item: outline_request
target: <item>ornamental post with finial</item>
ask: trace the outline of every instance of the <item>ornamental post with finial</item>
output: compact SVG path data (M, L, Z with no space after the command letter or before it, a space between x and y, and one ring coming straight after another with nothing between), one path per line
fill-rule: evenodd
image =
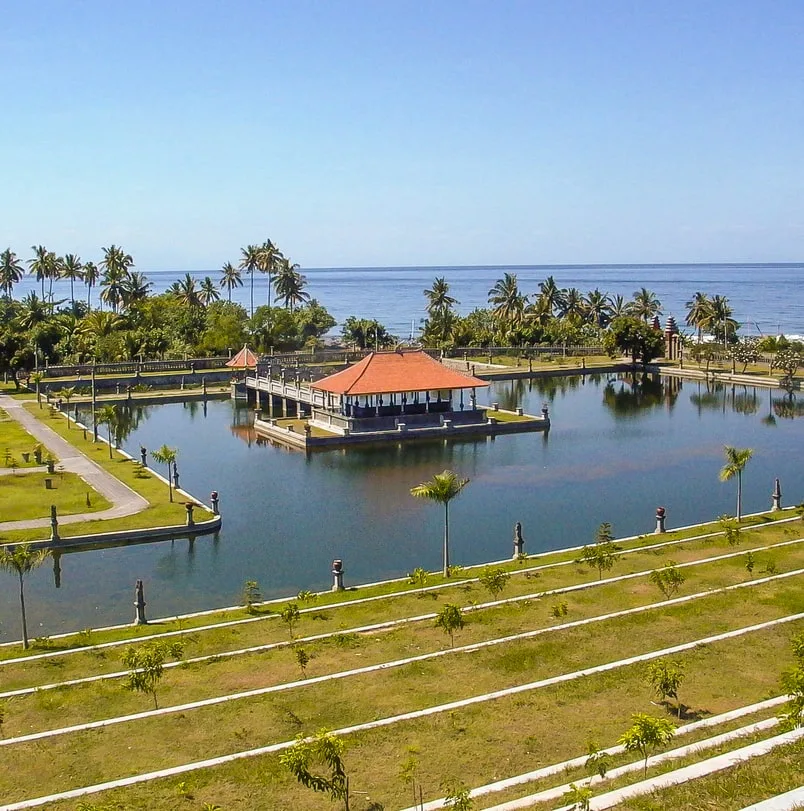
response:
M343 562L341 559L335 559L332 563L332 568L333 582L332 591L344 591L343 575L344 577Z
M144 589L142 580L137 580L135 584L135 600L134 604L135 608L135 625L143 625L148 623L145 615L145 610L146 602L144 598Z
M513 559L516 560L524 554L524 540L522 534L521 522L516 522L514 529L513 552Z
M775 478L775 483L774 490L772 494L772 511L780 511L782 508L781 502L782 494L780 486L780 478Z
M665 526L666 512L664 507L661 506L656 508L656 523L655 534L661 534L666 532Z
M212 491L210 497L212 509L214 515L220 515L219 504L219 495L218 491Z

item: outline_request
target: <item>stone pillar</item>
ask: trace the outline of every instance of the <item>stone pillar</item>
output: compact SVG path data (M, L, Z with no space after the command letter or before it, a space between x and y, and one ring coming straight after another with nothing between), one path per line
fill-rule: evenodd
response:
M522 534L521 523L517 521L514 527L513 552L513 559L517 559L524 554L524 540Z
M661 506L656 509L656 526L654 534L662 534L666 532L665 523L666 515L666 511L664 507Z
M218 491L212 491L210 497L212 509L214 515L220 515L219 504L219 495Z
M143 446L141 446L140 449L141 463L142 467L147 467L147 449Z
M780 486L780 482L779 478L775 478L775 483L774 490L772 494L772 511L778 511L782 509L781 501L782 495Z
M343 577L344 573L342 560L338 559L332 561L332 568L333 582L332 591L344 591Z
M544 420L549 422L549 408L547 404L546 403L542 405L541 411L542 417Z
M50 510L50 517L51 533L50 540L53 542L57 542L60 540L58 526L57 509L55 505L51 505Z
M207 386L206 377L202 377L202 393L206 398L207 392Z
M195 505L191 502L185 503L186 515L186 526L191 527L195 525L193 514L193 510Z
M135 599L134 603L135 609L135 616L134 625L142 625L147 624L147 622L145 611L146 602L144 598L143 580L137 580L135 584Z
M178 490L180 486L179 483L179 473L177 468L177 464L174 459L172 466L172 476L174 483L174 487Z

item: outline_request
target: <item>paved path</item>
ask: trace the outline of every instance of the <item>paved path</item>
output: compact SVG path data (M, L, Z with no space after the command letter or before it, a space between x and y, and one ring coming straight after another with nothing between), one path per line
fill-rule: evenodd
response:
M49 427L28 412L22 403L7 395L0 395L0 406L54 456L65 471L77 474L114 506L102 511L59 516L59 525L124 517L140 512L150 505L147 500L99 466ZM19 530L50 527L50 518L0 522L0 531Z

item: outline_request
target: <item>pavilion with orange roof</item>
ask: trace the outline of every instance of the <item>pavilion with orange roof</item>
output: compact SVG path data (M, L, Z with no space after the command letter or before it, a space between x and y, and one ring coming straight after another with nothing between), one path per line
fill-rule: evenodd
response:
M346 428L349 433L368 431L403 430L453 424L464 425L487 422L485 410L477 407L476 388L489 386L484 380L447 368L422 350L399 349L392 351L373 352L354 365L310 384L310 388L322 394L322 407L313 407L311 422L329 428ZM471 391L468 402L464 398L465 391Z

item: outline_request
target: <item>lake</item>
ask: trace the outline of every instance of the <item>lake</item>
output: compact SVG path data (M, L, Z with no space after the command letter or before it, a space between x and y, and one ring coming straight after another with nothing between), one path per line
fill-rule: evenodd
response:
M453 563L469 564L511 556L514 522L522 522L526 553L591 542L600 522L611 522L616 536L653 532L656 506L666 506L669 528L735 513L735 482L718 482L725 444L755 449L744 475L744 513L769 508L774 476L781 479L785 505L804 501L800 457L804 434L804 398L775 391L640 376L592 375L492 384L487 401L537 414L547 402L553 426L549 434L525 434L467 441L415 443L303 453L275 446L254 436L248 411L226 401L134 407L126 449L137 457L140 444L152 449L165 443L178 448L181 486L208 503L210 490L219 490L224 524L219 536L84 552L61 556L62 584L55 589L50 564L30 577L26 591L32 636L131 620L134 580L144 579L150 617L236 604L245 579L257 579L266 598L331 586L331 560L343 558L347 585L400 576L416 567L440 568L443 509L437 504L411 498L410 488L449 467L472 480L450 509ZM0 639L19 638L16 580L2 574L0 594Z

